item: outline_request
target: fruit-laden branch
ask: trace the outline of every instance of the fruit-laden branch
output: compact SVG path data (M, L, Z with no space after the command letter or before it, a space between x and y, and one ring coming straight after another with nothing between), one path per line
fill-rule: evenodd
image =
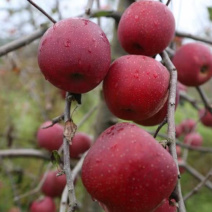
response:
M40 28L42 29L37 30L31 34L24 37L11 42L0 47L0 56L2 56L6 54L19 48L29 44L30 43L39 38L44 34L47 29L46 25L45 27Z
M76 179L76 178L78 174L81 170L82 165L85 157L87 153L88 152L85 152L80 159L73 169L72 172L72 178L75 179ZM63 191L60 204L60 212L64 212L66 211L66 207L68 192L68 187L66 186Z
M196 87L197 90L203 102L206 109L212 114L212 106L211 106L207 97L205 93L202 89L202 88L198 86L199 87Z
M69 144L74 136L76 129L76 127L71 118L70 112L71 106L71 102L75 100L72 94L68 92L66 92L66 98L64 114L64 120L65 124L64 133L63 144L64 162L64 166L63 168L66 175L67 184L69 201L69 206L70 206L68 210L70 212L74 212L77 206L76 198L75 193L73 179L70 166L70 159Z
M184 162L184 163L179 165L184 168L185 168L185 170L189 172L192 176L196 178L197 180L202 181L205 179L205 176L204 176L195 169L186 163ZM206 180L208 181L205 183L205 186L211 190L212 190L212 184L210 180Z
M38 150L30 149L10 149L6 150L0 150L0 157L3 158L9 158L26 157L32 157L41 159L46 160L50 160L50 156L45 154Z
M176 31L175 35L179 37L191 38L192 39L199 41L201 41L208 44L212 44L212 40L208 38L204 38L197 36L195 36L191 34L182 32Z
M205 177L204 180L203 180L192 190L184 196L184 201L185 201L193 195L197 193L206 183L208 180L212 175L212 168Z
M175 101L176 97L177 77L177 71L175 67L171 61L166 51L163 51L161 54L163 60L167 68L170 72L170 86L169 97L168 114L167 118L168 126L168 136L170 143L169 147L170 151L171 154L177 166L178 170L178 174L180 177L180 174L178 164L176 149L175 134ZM179 212L186 212L181 190L180 180L178 180L177 185L175 191L178 197L179 201L178 200L179 206Z

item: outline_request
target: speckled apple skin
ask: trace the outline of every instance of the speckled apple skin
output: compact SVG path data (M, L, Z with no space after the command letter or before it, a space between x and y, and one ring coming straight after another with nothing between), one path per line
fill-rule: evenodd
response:
M184 143L188 144L192 146L198 147L202 146L203 140L202 136L198 133L197 132L193 132L188 134L184 137Z
M157 61L152 58L144 56L134 55L129 55L127 56L123 56L114 61L110 67L107 75L104 80L103 85L103 91L105 100L108 107L113 114L119 118L127 120L144 120L152 116L158 112L162 108L168 97L168 92L170 75L166 68Z
M74 159L79 159L81 155L87 151L91 146L92 142L91 137L85 133L81 132L77 132L72 140L72 144L69 146L70 152L70 157Z
M209 49L209 48L202 44L198 43L190 43L184 45L177 50L172 60L178 72L178 80L183 84L189 86L198 86L203 84L209 80L212 76L212 55ZM201 71L202 66L203 67L207 68L202 72Z
M161 206L160 206L155 210L153 211L156 212L177 212L177 210L176 206L172 205L169 204L169 200L167 198Z
M208 127L212 127L212 114L210 112L206 111L204 110L206 109L201 109L199 112L199 118L201 118L201 123L206 126Z
M122 16L118 26L118 38L122 46L128 53L133 54L139 54L148 56L152 56L163 51L169 44L174 37L175 29L175 22L174 17L172 13L166 5L159 2L153 1L140 1L131 4L125 11Z
M53 199L49 197L45 197L41 200L37 200L33 202L32 203L30 206L30 212L56 212L56 206Z
M80 18L68 18L70 19L65 19L58 22L49 28L42 38L40 42L38 54L38 62L41 70L47 80L55 86L63 90L72 92L73 93L84 93L89 91L96 87L104 78L109 68L111 59L110 54L110 44L105 34L98 25L86 19Z
M41 128L47 126L48 126L52 124L52 122L51 121L47 121L43 123L38 130L37 135L37 141L39 146L46 149L50 151L57 150L59 149L63 142L63 130L64 130L62 125L58 124L56 124L51 127L44 129Z
M98 200L106 206L110 212L150 212L160 204L162 200L169 197L175 187L177 180L177 169L174 161L169 153L148 133L134 124L130 123L119 123L109 128L102 133L91 148L85 158L82 168L82 181L86 188L93 198Z
M63 175L56 177L57 171L49 171L47 174L47 176L42 186L41 190L45 195L53 198L61 195L66 184L66 177L67 176Z

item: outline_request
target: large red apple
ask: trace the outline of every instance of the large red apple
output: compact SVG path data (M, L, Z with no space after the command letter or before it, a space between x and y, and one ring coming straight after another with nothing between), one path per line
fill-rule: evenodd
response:
M51 125L52 122L50 121L46 121L48 122L43 123L38 130L37 135L37 141L39 146L44 148L50 151L57 150L59 149L63 142L63 126L56 124L51 127L44 129L43 128L43 127Z
M118 28L118 38L122 46L128 53L133 54L139 54L143 55L152 56L163 51L169 44L174 37L175 29L175 22L174 17L172 13L167 6L159 2L155 1L138 1L130 5L123 14L119 23Z
M80 158L81 155L89 149L92 143L91 137L86 134L81 132L77 132L72 140L72 144L70 146L70 157L76 159Z
M103 85L103 90L106 103L112 113L116 116L122 119L131 120L144 120L152 116L158 112L163 106L166 101L168 96L168 92L169 82L170 77L169 73L165 67L157 61L152 58L144 56L134 55L127 55L119 58L113 62L105 79Z
M56 177L57 171L49 171L47 174L47 176L43 184L41 189L44 194L50 197L56 197L61 195L66 184L66 177L67 176L63 175Z
M52 198L48 197L44 197L44 198L39 200L33 201L31 205L30 206L30 212L56 212L56 206Z
M201 146L203 142L203 138L202 137L199 133L195 132L193 132L188 134L187 134L184 139L184 143L197 147Z
M93 198L97 200L107 207L109 212L139 212L141 211L150 212L160 204L162 200L169 197L175 187L177 180L177 169L174 161L170 154L148 133L134 124L128 123L119 123L109 128L102 133L90 149L84 161L82 168L82 181L86 188Z
M68 18L70 19L65 19L58 22L49 28L40 41L38 56L38 62L41 70L47 80L60 89L74 93L84 93L89 91L96 87L103 79L107 73L110 65L110 44L105 34L98 25L86 19L80 18Z
M211 78L212 74L212 55L209 49L209 48L202 44L198 43L190 43L184 45L176 51L176 53L173 58L173 62L178 72L178 80L183 84L189 86L197 86L201 85L206 82Z
M169 201L167 198L161 206L160 206L155 210L153 211L156 212L176 212L177 211L177 207L175 205L171 205L170 206Z
M199 118L201 119L201 123L206 126L208 127L212 127L212 114L204 109L201 109L199 112Z

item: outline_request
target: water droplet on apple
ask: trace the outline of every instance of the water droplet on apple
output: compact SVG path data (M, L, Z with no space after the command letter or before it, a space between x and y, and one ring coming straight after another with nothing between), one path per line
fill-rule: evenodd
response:
M155 73L153 74L154 78L157 78L159 76L157 75L159 74Z
M83 20L84 24L84 25L88 25L89 21L90 20L85 20L87 19Z
M78 65L81 65L82 63L81 59L78 59Z
M70 47L71 46L71 42L68 38L64 43L65 48L66 47Z
M96 163L101 163L102 162L101 159L97 158L96 161Z
M136 22L137 21L138 21L139 18L137 14L135 17Z
M92 53L91 48L89 46L88 51L90 53Z
M153 22L153 23L156 28L158 26L158 22L156 21Z

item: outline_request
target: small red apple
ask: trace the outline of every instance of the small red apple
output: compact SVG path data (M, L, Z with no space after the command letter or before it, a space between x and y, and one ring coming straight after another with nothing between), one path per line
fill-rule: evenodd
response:
M178 138L183 134L183 130L182 125L177 125L176 128L176 138Z
M198 147L202 145L203 141L203 140L202 136L198 133L197 132L193 132L188 134L187 134L184 139L184 143L188 144L192 146Z
M195 121L192 119L187 119L183 121L180 125L182 128L182 132L185 134L187 134L195 130L196 126L196 121Z
M46 196L53 197L53 198L61 195L66 184L66 175L56 176L57 172L58 171L49 171L47 174L47 176L43 184L41 189L42 191Z
M173 63L175 66L178 72L178 80L183 84L189 86L197 86L201 85L206 82L211 78L212 74L212 55L209 49L209 48L202 44L198 43L190 43L184 45L177 50L176 53L173 58Z
M48 122L43 123L38 130L37 134L37 138L38 144L39 146L44 148L50 151L57 150L59 149L63 142L63 126L56 124L51 127L44 129L42 129L43 127L51 125L52 122L50 121L46 121Z
M43 199L34 201L32 203L30 206L30 212L56 212L56 206L53 199L49 197L44 197Z
M179 168L180 174L182 174L186 171L184 167L183 168L184 161L180 156L178 159Z
M171 205L169 204L169 200L167 199L166 198L161 206L160 206L155 210L153 211L156 212L177 212L177 207L175 205Z
M48 29L40 41L38 56L38 62L41 70L47 80L60 89L75 93L84 93L89 91L96 87L104 78L110 66L110 44L105 34L98 25L86 19L80 18L68 18L70 19L65 19L58 22Z
M119 118L127 120L144 120L152 116L158 112L163 106L167 99L168 95L168 91L170 75L166 68L157 61L152 58L144 56L134 55L127 55L119 58L113 62L103 83L103 89L105 100L109 109L113 114Z
M152 56L163 51L169 44L174 37L175 29L175 22L174 17L172 13L166 5L156 1L139 1L131 4L126 10L123 14L119 23L118 28L118 38L122 46L128 53L133 54L139 54L148 56Z
M107 207L109 212L136 212L141 211L150 212L160 204L162 200L169 197L175 187L177 180L177 169L174 161L170 154L148 133L136 125L131 123L118 123L105 130L98 138L94 144L90 149L84 161L82 168L82 180L84 185L93 198L97 200Z
M180 157L182 153L181 147L177 145L176 146L177 157Z
M201 119L201 123L206 126L208 127L212 127L212 114L204 109L201 109L199 112L199 118Z
M72 140L72 144L70 146L70 157L75 159L79 159L81 155L89 149L92 143L91 137L86 134L81 132L77 132Z

